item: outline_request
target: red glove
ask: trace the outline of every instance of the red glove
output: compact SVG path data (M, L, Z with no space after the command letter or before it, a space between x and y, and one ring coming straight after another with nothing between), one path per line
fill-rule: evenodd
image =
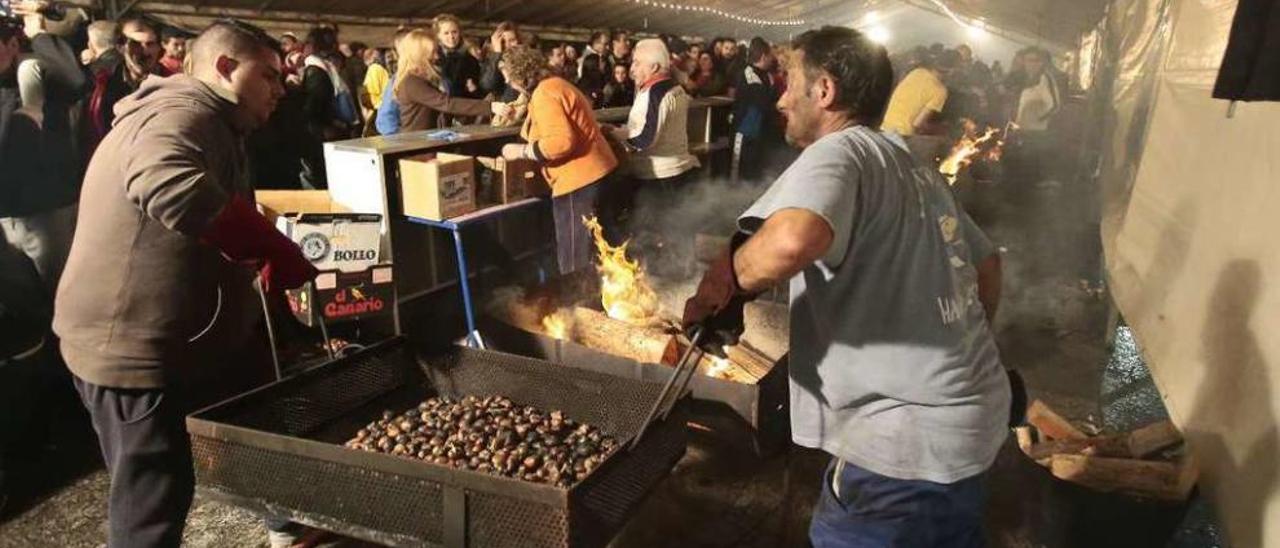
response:
M739 286L733 266L733 256L736 249L750 237L742 232L733 237L727 250L714 261L700 282L696 294L686 301L681 325L691 336L693 330L699 326L704 330L699 346L712 354L723 356L723 347L736 345L745 329L743 316L745 304L755 298L758 294L748 294Z
M258 261L262 263L261 274L265 292L296 288L314 279L318 272L303 255L300 248L271 225L264 216L258 213L252 204L239 195L234 195L222 211L209 225L201 236L202 240L218 249L234 261Z

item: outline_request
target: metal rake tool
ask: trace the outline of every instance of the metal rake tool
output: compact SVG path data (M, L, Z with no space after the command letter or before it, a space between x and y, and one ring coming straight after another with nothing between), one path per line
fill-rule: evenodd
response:
M654 421L660 419L665 420L688 386L692 378L696 374L698 365L706 352L699 347L704 331L704 327L696 327L692 334L690 343L677 363L671 376L663 388L637 434L628 447L628 450L634 449L639 443L645 432ZM696 359L691 359L696 354ZM676 386L680 387L673 390Z

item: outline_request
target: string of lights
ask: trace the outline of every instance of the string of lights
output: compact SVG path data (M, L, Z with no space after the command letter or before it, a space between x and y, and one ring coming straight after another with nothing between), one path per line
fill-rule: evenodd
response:
M691 5L653 0L630 0L632 3L648 7L664 9L676 12L705 13L744 23L762 26L802 26L807 23L804 19L786 19L778 20L750 17L706 6L696 5Z

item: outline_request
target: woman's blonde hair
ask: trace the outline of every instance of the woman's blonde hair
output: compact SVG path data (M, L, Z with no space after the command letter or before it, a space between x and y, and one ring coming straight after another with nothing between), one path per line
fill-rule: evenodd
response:
M440 32L441 28L444 23L451 23L458 27L460 33L461 32L462 26L461 21L454 15L445 13L436 16L433 21L432 26L432 30L437 34Z
M398 91L408 76L416 76L425 80L432 85L439 87L442 82L442 78L436 66L435 60L438 47L436 40L432 33L422 29L414 29L405 35L396 45L398 61L395 86L393 93Z

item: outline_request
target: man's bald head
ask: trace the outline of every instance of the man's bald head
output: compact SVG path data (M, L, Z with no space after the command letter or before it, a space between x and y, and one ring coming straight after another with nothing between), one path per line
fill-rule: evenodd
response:
M219 21L207 28L198 36L190 47L190 68L191 74L202 80L216 75L218 59L224 57L235 60L240 60L265 54L274 54L279 58L283 56L280 44L263 30L255 26L238 21Z

